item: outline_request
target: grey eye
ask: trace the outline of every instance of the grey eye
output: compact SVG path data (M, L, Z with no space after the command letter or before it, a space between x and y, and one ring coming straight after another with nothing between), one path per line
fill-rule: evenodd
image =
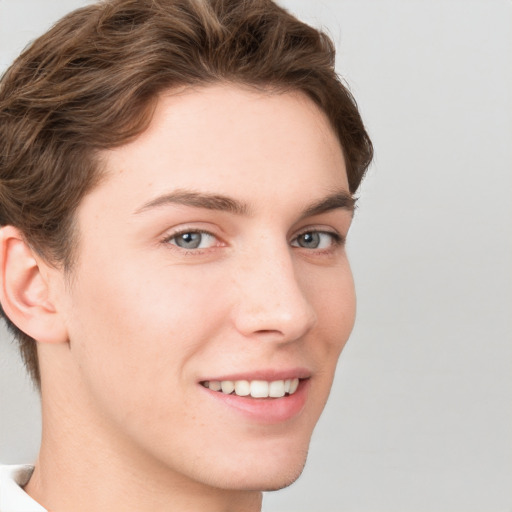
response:
M319 247L321 239L320 233L316 232L307 232L302 234L297 237L297 245L304 248L315 249Z
M218 243L218 239L213 235L211 233L198 231L184 231L168 238L167 242L180 248L185 250L206 249L213 247Z
M220 243L216 236L208 232L198 231L182 231L168 237L165 242L184 250L207 249L214 247Z
M201 244L204 235L202 233L194 232L190 232L188 233L183 233L176 236L172 239L177 246L186 249L197 249Z
M308 231L310 232L305 232L297 236L290 244L295 247L310 249L326 249L335 245L341 244L343 241L339 234L321 231Z

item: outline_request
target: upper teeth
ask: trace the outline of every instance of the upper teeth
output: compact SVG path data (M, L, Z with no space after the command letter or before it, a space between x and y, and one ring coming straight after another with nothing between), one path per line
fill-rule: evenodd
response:
M243 380L231 381L227 380L221 381L206 381L201 384L206 387L214 391L219 391L225 394L235 394L239 396L250 396L256 398L268 398L266 397L277 398L282 397L286 394L290 395L296 392L299 384L299 378L271 381L255 380L251 381Z

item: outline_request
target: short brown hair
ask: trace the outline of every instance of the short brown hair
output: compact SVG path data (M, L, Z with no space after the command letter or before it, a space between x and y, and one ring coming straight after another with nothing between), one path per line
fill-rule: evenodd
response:
M323 33L301 22L270 0L108 0L72 12L26 49L7 71L0 82L0 224L18 227L32 248L50 262L69 270L73 260L73 219L75 210L83 197L99 180L101 172L97 159L97 152L124 144L141 134L150 123L158 95L169 88L228 82L283 91L302 90L326 113L338 137L345 155L350 191L355 192L372 158L372 145L361 120L355 101L334 71L335 51L332 41ZM36 384L40 383L35 341L12 324L2 311L8 326L18 339L25 363Z

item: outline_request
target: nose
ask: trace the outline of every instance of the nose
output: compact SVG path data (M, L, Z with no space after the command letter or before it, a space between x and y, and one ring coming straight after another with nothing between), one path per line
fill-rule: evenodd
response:
M250 337L283 343L300 339L314 326L317 320L316 312L306 292L301 285L296 266L293 260L292 250L286 246L272 251L260 251L250 257L245 257L236 272L236 303L233 309L234 321L237 330L246 337Z

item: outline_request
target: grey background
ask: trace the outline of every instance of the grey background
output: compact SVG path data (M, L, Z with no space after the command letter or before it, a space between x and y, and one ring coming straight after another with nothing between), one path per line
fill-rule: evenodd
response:
M505 0L290 0L281 2L310 23L326 28L338 44L338 70L349 82L375 144L376 158L364 185L349 244L358 292L358 324L343 354L331 398L313 438L308 465L300 480L288 489L266 496L264 511L451 512L512 511L512 58L512 2ZM0 461L6 463L29 462L36 457L40 424L38 400L24 374L9 336L0 332ZM33 39L64 13L88 2L76 0L0 0L0 69L4 69L29 40Z

